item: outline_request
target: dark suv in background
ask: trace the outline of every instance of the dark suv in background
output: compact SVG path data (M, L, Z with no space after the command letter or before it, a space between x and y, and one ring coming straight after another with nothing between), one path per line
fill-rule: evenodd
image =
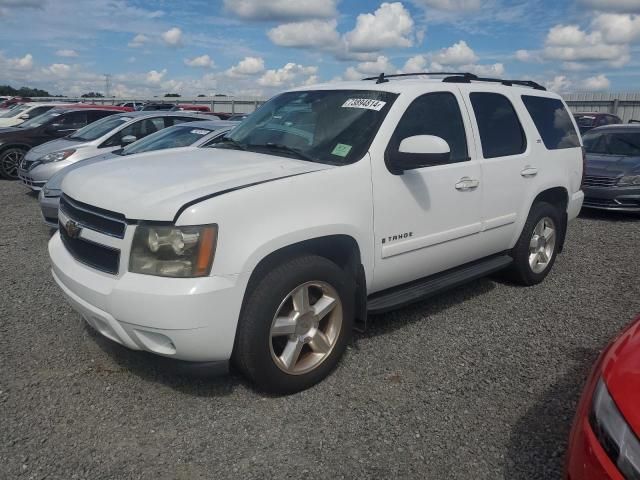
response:
M55 108L39 116L28 120L16 127L0 129L0 175L7 179L17 179L17 170L25 154L32 148L48 141L67 136L88 124L107 116L123 112L113 109L68 107L70 108Z
M581 135L582 135L594 128L608 125L623 124L622 120L617 116L612 114L596 112L598 113L575 113L574 117L579 128Z

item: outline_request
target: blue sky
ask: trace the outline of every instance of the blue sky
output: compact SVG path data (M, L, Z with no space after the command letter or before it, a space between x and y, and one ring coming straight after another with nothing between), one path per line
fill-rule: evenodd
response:
M406 0L399 2L341 0L0 0L0 84L42 87L54 93L76 95L89 91L104 91L104 73L112 74L112 93L122 96L161 95L169 91L189 95L217 93L264 96L298 85L342 79L355 79L381 72L429 71L470 71L485 75L535 79L560 92L640 90L640 67L637 54L640 49L640 0Z

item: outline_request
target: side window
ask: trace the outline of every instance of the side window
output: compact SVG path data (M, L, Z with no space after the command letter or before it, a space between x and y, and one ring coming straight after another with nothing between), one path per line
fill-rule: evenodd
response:
M479 130L484 158L494 158L522 154L526 149L527 141L522 127L511 101L503 95L492 93L471 93L470 97Z
M192 122L201 119L199 119L192 117L165 117L165 124L167 127L180 124L183 123Z
M469 159L465 129L458 101L453 94L446 92L437 92L423 95L412 102L401 119L390 141L389 148L397 150L402 140L409 137L419 135L433 135L443 138L449 145L451 152L450 163L468 161Z
M84 127L87 123L87 113L82 111L76 111L62 116L56 123L63 125L65 129L78 129Z
M88 119L89 123L91 123L98 120L106 117L120 112L116 111L101 110L97 111L89 111L88 114Z
M44 106L42 107L37 107L31 110L28 114L28 119L34 118L46 112L52 108L53 107Z
M126 127L115 134L106 141L104 145L107 146L117 146L122 144L122 138L129 136L134 136L138 140L163 129L164 127L164 121L162 117L157 117L153 118L145 119L134 123Z
M534 96L522 96L522 100L530 115L547 149L552 150L571 148L575 148L580 146L580 141L570 116L562 102L557 99Z

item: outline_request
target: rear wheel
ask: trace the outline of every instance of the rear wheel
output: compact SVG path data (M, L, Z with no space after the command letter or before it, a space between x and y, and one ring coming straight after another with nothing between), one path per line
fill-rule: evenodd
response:
M560 243L560 238L563 226L561 212L554 206L545 202L540 202L533 205L520 237L512 252L514 261L511 271L512 279L524 285L534 285L543 281L550 271L555 261Z
M0 175L4 178L14 180L18 178L18 168L27 151L21 148L14 147L3 150L0 154Z
M290 260L263 275L248 294L238 326L237 339L234 351L234 361L241 371L261 389L275 393L291 393L308 388L323 379L332 371L345 351L353 326L353 305L354 289L353 282L343 270L331 261L319 256L305 255Z

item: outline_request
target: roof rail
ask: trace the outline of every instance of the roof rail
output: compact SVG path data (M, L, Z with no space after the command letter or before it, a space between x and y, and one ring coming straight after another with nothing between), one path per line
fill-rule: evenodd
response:
M484 77L480 77L474 74L467 72L420 72L418 73L409 73L386 75L382 72L379 76L364 78L363 81L376 80L376 84L386 83L391 78L418 76L446 76L442 81L448 83L470 83L473 81L499 83L506 86L513 86L513 85L529 87L538 90L546 91L545 87L531 80L512 80Z

